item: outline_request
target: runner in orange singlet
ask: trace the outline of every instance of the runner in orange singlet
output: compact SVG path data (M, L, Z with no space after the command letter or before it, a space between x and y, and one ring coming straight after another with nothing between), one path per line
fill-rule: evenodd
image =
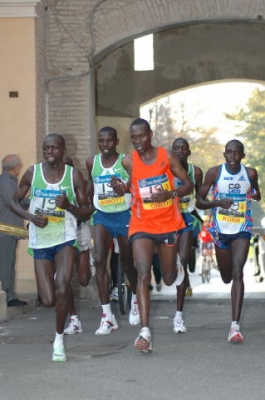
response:
M125 183L113 177L112 184L116 192L130 191L132 195L132 214L129 227L129 241L132 241L135 266L138 272L137 293L141 324L141 331L135 342L135 347L142 352L147 353L152 352L152 340L149 325L150 298L149 287L151 279L151 270L153 254L157 251L160 259L163 280L166 285L172 285L177 278L178 272L176 265L177 251L176 245L177 239L177 231L185 227L178 205L179 199L193 190L193 185L187 173L174 153L163 148L153 146L151 142L153 134L147 121L139 118L132 122L130 129L131 140L136 150L124 157L122 164L131 178L131 182ZM176 176L183 182L183 186L176 191L173 184L173 177Z

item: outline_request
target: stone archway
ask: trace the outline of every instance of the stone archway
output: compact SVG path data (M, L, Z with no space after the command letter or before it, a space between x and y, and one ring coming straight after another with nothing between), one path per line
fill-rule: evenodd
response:
M95 113L108 120L116 109L116 104L120 103L117 117L131 118L136 115L138 104L162 92L210 80L238 78L264 80L264 58L259 50L262 46L264 34L263 13L265 16L265 3L260 0L226 0L182 1L170 0L136 1L116 0L78 0L74 8L70 0L62 2L49 1L46 11L48 31L47 51L48 69L50 116L50 130L64 132L73 151L72 157L78 157L81 168L88 154L96 152L95 133ZM130 43L132 39L153 31L159 40L160 64L149 80L145 74L128 76L131 67L132 51ZM173 54L164 44L173 40L173 35L178 46L178 57L170 64ZM94 72L97 76L96 100L94 96ZM146 82L153 81L152 94ZM102 107L102 97L107 104Z
M135 117L138 113L140 104L171 91L194 85L215 81L224 80L250 79L258 81L265 81L265 59L259 51L265 38L265 31L264 26L241 23L205 23L196 25L180 26L154 34L155 66L154 71L133 71L133 41L108 54L100 63L96 74L97 78L97 115Z

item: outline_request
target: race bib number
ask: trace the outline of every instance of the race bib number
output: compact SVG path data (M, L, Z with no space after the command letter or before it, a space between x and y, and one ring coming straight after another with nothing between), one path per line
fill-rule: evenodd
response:
M125 197L120 195L116 194L111 186L110 187L111 178L115 176L116 177L120 179L121 179L120 175L119 174L115 174L113 175L109 175L99 176L94 179L94 183L96 191L97 197L98 195L98 204L103 208L110 205L118 205L125 204Z
M163 189L167 191L171 190L171 186L166 174L162 175L153 177L139 180L139 189L141 200L142 198L143 208L146 210L150 210L166 208L170 207L172 204L172 199L166 200L168 201L158 203L153 201L151 197L153 193L154 194L159 192L159 190Z
M182 197L180 202L180 206L181 212L182 212L186 213L189 207L191 202L192 196L184 196L186 197Z
M246 200L246 195L244 194L233 195L225 194L221 194L220 198L229 198L233 200L233 203L230 208L226 210L221 208L218 210L217 219L218 221L227 223L236 224L243 224L245 220L246 216L246 211L247 207Z
M65 211L56 206L55 198L62 193L58 190L52 190L40 189L36 188L38 189L34 189L34 214L40 214L47 218L49 223L58 223L64 220L65 216Z

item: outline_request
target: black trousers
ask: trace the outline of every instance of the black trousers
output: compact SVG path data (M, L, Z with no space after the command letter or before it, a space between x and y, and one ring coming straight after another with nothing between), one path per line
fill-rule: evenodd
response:
M0 238L0 280L2 283L2 288L7 294L7 301L9 301L17 298L15 291L15 275L16 253L18 240L8 235Z

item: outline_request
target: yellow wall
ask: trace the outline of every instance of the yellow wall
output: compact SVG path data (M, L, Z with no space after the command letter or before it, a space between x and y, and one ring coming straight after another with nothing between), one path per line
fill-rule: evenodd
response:
M129 131L129 127L134 118L117 117L101 116L97 116L96 119L96 128L97 132L102 128L105 126L110 126L116 129L117 131L118 136L119 140L119 145L117 149L118 152L123 152L127 153L133 149L130 138ZM97 152L99 151L97 147Z
M0 86L0 136L1 140L0 153L0 159L9 154L19 154L22 160L22 174L28 166L36 163L36 104L35 81L35 22L34 18L1 18L0 29L0 69L1 73ZM17 292L35 292L35 282L32 258L28 256L26 251L27 241L19 244L17 266ZM9 98L9 91L19 91L19 98ZM27 286L22 284L27 282Z

